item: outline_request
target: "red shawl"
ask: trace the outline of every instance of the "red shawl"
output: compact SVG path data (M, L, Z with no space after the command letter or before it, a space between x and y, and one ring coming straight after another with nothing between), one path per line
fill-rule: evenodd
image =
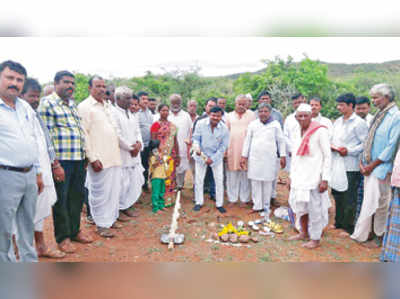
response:
M297 155L302 156L309 155L309 142L312 135L320 128L326 128L326 126L322 125L319 123L315 121L312 121L310 124L309 128L307 130L304 134L301 144L297 152Z

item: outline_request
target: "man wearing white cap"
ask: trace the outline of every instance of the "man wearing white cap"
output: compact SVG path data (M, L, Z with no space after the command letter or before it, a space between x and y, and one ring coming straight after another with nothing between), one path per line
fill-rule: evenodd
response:
M312 122L312 115L311 106L303 103L297 109L295 116L300 126L300 130L293 136L291 169L289 186L290 190L289 203L295 214L300 219L301 229L299 234L291 237L289 240L303 240L310 239L310 241L302 245L304 248L312 249L320 246L320 241L323 230L328 223L328 209L330 205L329 198L327 195L328 182L331 174L331 158L330 143L328 129L324 126L316 122Z

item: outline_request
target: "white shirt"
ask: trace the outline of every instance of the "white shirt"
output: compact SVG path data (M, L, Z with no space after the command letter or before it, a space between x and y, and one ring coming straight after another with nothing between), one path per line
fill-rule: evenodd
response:
M131 157L130 151L133 150L133 146L138 140L142 145L143 150L143 144L139 124L137 118L131 113L117 106L114 112L114 116L117 124L119 128L119 144L121 153L122 165L124 167L132 167L140 163L140 153L135 157Z
M291 182L291 188L301 190L313 190L324 180L329 181L331 176L331 153L329 137L329 131L325 128L319 128L316 132L312 134L309 143L309 148L310 152L309 155L303 156L296 155L302 141L300 130L293 140L291 168L290 176Z
M177 173L181 173L189 169L189 164L187 152L187 146L184 140L190 140L190 134L192 126L192 120L189 114L185 110L180 110L176 115L172 111L169 113L168 120L174 124L177 128L177 139L179 148L180 164L177 168Z
M368 113L365 119L363 120L366 120L368 127L368 129L371 125L372 121L374 117L374 116Z
M91 96L90 96L78 105L78 113L82 120L82 125L85 135L86 155L91 163L99 159L105 169L116 166L121 166L122 164L116 125L113 116L113 112L116 108L107 102L101 103L97 101Z
M333 132L333 125L331 120L325 117L324 117L319 113L319 115L311 120L314 121L315 121L321 124L322 125L326 126L328 130L330 138L332 138Z
M279 170L277 164L278 163L270 163L277 160L277 148L279 145L279 150L281 157L287 156L285 148L286 146L283 133L279 122L275 120L264 125L258 118L249 124L243 147L242 154L243 157L248 157L248 178L253 180L264 181L272 181L276 179L276 176Z
M300 126L298 122L295 117L295 113L291 113L293 114L288 115L284 123L284 134L286 141L287 146L287 150L289 153L293 152L292 148L293 146L293 142L294 136L296 136L298 131L300 130Z
M363 150L363 144L368 134L368 127L366 121L365 121L354 113L353 113L348 120L344 121L343 116L337 119L334 124L333 127L332 145L338 147L345 147L347 150L347 156L344 157L344 161L346 166L346 171L359 171L359 156Z

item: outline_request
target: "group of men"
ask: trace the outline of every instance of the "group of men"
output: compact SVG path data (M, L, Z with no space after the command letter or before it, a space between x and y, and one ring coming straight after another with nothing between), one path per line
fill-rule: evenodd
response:
M215 200L218 212L224 214L224 188L227 192L228 205L252 206L251 213L261 213L269 223L270 205L275 203L279 169L284 168L290 173L288 184L290 189L289 204L296 216L299 234L290 238L294 240L311 240L303 245L311 249L319 246L322 233L328 223L328 209L330 205L328 186L332 189L336 210L335 226L349 233L354 240L366 242L374 232L379 241L383 237L390 198L390 174L400 132L400 114L394 102L394 90L384 83L373 87L370 93L378 112L374 118L369 114L369 98L345 94L337 98L337 107L342 116L333 123L321 115L322 101L318 98L311 98L309 105L302 94L293 95L292 100L294 112L284 119L281 112L271 106L273 100L266 90L258 96L257 111L251 111L252 99L249 94L236 96L234 112L225 112L226 98L211 98L207 100L204 115L197 116L197 102L191 99L187 104L187 112L183 110L183 100L179 94L171 94L169 119L178 129L179 165L176 170L177 189L183 189L186 172L191 170L194 178L194 212L200 211L204 203L204 189L208 188L211 199ZM106 85L105 80L98 75L89 79L89 97L77 105L74 100L75 80L74 74L68 71L57 72L54 78L54 87L46 87L44 98L40 98L42 88L36 80L27 77L27 72L21 64L6 60L0 66L0 175L3 187L0 192L0 261L16 261L14 239L20 261L36 261L38 256L61 258L77 250L72 242L89 243L94 240L80 228L80 218L84 202L87 207L87 220L96 226L98 235L107 238L115 236L113 230L123 227L119 224L139 215L133 207L143 192L148 190L148 176L151 134L150 129L157 116L155 111L157 102L145 92L134 93L129 87ZM52 214L57 250L48 248L43 235L43 220Z

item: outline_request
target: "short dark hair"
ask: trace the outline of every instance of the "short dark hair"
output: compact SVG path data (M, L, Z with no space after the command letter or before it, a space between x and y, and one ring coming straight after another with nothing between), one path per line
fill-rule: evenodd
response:
M25 76L25 77L27 76L27 72L24 66L23 67L20 63L12 61L13 60L9 60L2 62L0 65L0 73L2 73L5 68L9 68L9 69L18 73Z
M151 102L155 102L158 101L154 98L149 98L149 101Z
M295 100L301 97L303 97L303 94L299 93L297 93L290 98L293 100Z
M137 95L136 94L132 94L132 99L134 100L138 100L139 102L139 99Z
M258 100L262 97L267 95L267 96L271 97L270 93L269 92L264 90L263 92L262 90L258 96Z
M318 97L311 97L310 102L311 104L311 101L315 101L319 102L322 107L322 100Z
M366 104L370 105L370 101L368 97L364 96L359 96L361 97L357 97L355 100L355 104L357 105L358 104Z
M355 107L355 97L353 93L347 93L339 96L336 100L336 102L341 103L352 104L353 108Z
M42 89L38 81L32 78L27 78L25 81L24 86L22 92L23 96L29 90L41 92L42 90Z
M143 96L148 96L148 93L144 91L140 91L140 93L139 91L137 95L139 99Z
M57 72L54 78L54 81L57 85L61 79L66 76L69 77L75 78L74 74L71 73L71 72L64 70L65 71L61 71Z
M223 113L222 107L221 109L219 106L214 106L214 107L210 109L210 113L216 113L221 112L222 115Z
M92 76L89 80L89 82L88 82L90 87L92 87L94 79L95 80L104 80L101 76L96 75Z
M169 110L169 105L163 103L159 105L157 110L159 111L157 112L160 112L162 108L167 107L168 107Z
M213 97L211 97L207 99L206 104L206 105L211 101L215 103L216 105L217 103L217 98Z

